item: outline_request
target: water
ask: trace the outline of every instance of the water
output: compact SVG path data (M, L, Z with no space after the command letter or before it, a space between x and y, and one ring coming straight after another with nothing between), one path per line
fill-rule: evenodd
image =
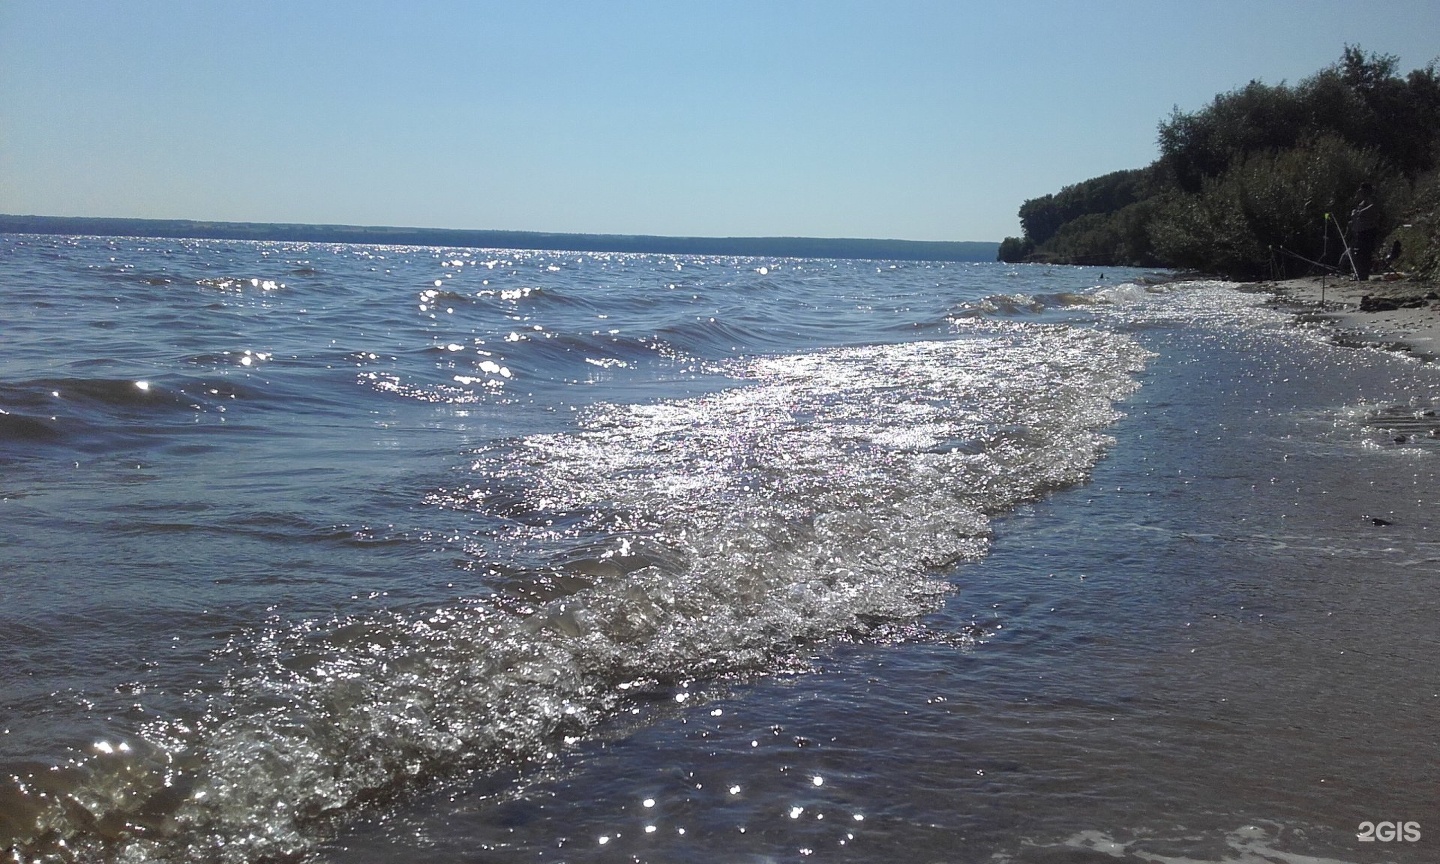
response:
M1398 355L1336 346L1264 296L1214 282L1149 285L1143 272L1093 269L15 236L0 239L0 334L0 845L17 861L597 861L1350 862L1435 860L1440 821L1434 793L1440 677L1436 670L1435 368ZM1361 823L1413 823L1419 839L1360 840Z

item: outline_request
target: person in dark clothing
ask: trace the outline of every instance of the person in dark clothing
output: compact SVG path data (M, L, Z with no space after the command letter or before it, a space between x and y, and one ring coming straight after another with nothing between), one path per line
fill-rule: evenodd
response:
M1380 212L1376 202L1372 183L1366 182L1359 187L1360 200L1350 214L1350 253L1357 280L1362 281L1368 280L1378 239Z

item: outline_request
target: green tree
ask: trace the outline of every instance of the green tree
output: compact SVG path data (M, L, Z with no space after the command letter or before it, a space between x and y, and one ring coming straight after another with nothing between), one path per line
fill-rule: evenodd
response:
M1386 213L1429 213L1421 199L1440 162L1440 76L1434 63L1400 77L1397 58L1347 45L1339 61L1294 85L1256 82L1217 96L1197 112L1176 111L1158 126L1160 157L1148 168L1116 172L1067 186L1056 193L1025 201L1019 212L1024 235L1006 249L1014 255L1031 243L1026 256L1058 262L1156 264L1196 268L1236 276L1258 276L1298 256L1334 264L1342 247L1339 237L1360 182L1368 180L1380 188ZM1427 248L1439 242L1418 229L1407 229L1403 243Z
M1199 192L1204 179L1219 175L1233 162L1252 152L1291 146L1307 126L1305 106L1294 90L1283 84L1272 86L1253 80L1243 88L1216 96L1207 108L1189 115L1176 110L1159 128L1160 165L1177 186L1185 192Z
M998 250L997 261L1009 263L1017 263L1025 261L1034 250L1034 243L1026 239L1011 237L1005 237L1001 243Z
M1295 147L1252 154L1231 166L1219 176L1205 180L1199 193L1173 195L1156 216L1151 232L1160 258L1177 265L1244 278L1267 276L1272 267L1305 259L1335 263L1344 247L1340 240L1359 184L1378 174L1379 158L1359 150L1332 134ZM1382 212L1394 212L1391 203L1398 197L1393 183L1382 186Z
M1160 164L1172 182L1185 192L1198 193L1205 179L1216 176L1253 153L1290 147L1322 135L1335 135L1359 149L1373 150L1385 165L1411 178L1435 166L1437 134L1440 129L1440 78L1433 63L1401 79L1396 73L1398 60L1394 55L1371 54L1356 46L1346 46L1341 60L1292 87L1253 82L1240 89L1216 96L1206 108L1188 114L1177 109L1159 127Z
M1108 174L1065 187L1058 193L1028 200L1020 207L1019 216L1026 237L1037 245L1045 243L1067 222L1089 214L1113 212L1152 195L1156 184L1154 173L1151 169L1128 169Z

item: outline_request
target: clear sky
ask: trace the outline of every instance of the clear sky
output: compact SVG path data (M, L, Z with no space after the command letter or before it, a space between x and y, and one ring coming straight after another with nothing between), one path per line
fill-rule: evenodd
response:
M1346 43L1398 56L1404 72L1440 57L1440 3L1435 0L1058 0L806 2L802 0L626 2L403 0L380 2L305 0L0 0L0 213L714 236L779 235L992 241L1020 233L1015 211L1024 200L1099 174L1146 165L1156 157L1156 126L1176 106L1189 111L1252 79L1292 83L1338 60Z

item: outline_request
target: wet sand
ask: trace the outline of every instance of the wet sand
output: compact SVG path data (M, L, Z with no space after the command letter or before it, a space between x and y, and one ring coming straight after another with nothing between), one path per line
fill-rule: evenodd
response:
M1308 277L1297 279L1255 283L1255 288L1274 292L1285 300L1312 311L1322 320L1333 323L1343 341L1383 345L1406 351L1428 360L1440 356L1440 285L1405 278L1359 282L1328 277Z

